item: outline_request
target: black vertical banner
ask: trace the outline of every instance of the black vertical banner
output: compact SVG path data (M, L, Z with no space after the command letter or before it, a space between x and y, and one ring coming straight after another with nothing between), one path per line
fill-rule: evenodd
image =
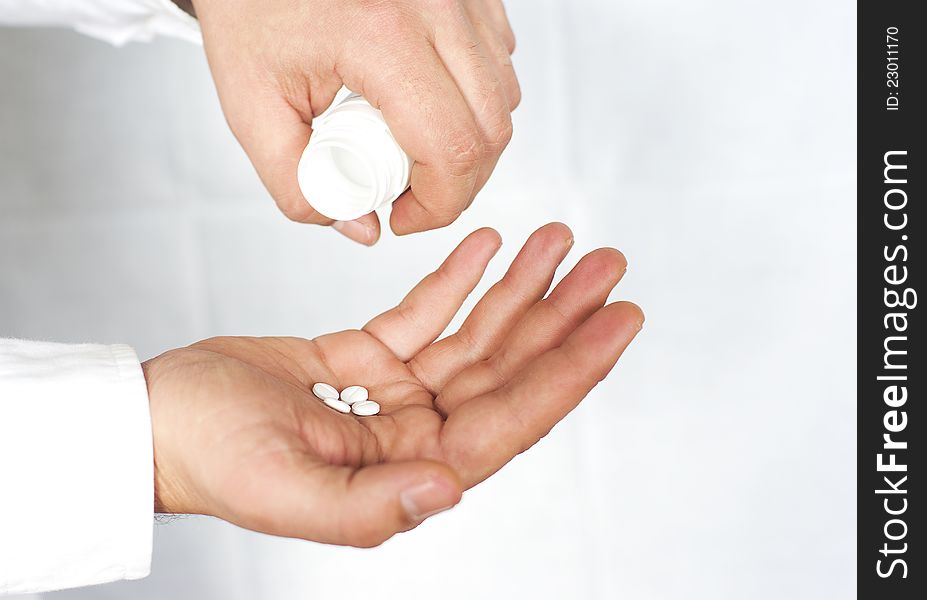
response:
M924 310L919 304L927 301L923 284L927 265L924 254L925 184L927 154L924 150L927 114L925 42L927 22L915 16L916 8L925 9L924 2L871 0L858 3L858 413L858 597L885 599L921 598L927 582L925 515L927 499L922 493L927 470L922 456L927 442L927 411L921 405L927 402L927 362L924 351Z

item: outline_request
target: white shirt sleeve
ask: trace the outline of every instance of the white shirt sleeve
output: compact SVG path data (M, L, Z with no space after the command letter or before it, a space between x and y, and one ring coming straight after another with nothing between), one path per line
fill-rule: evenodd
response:
M195 43L203 43L197 20L184 12L170 0L0 0L0 24L24 26L50 26L71 27L80 32L117 45L122 45L130 41L149 41L157 35L177 37Z
M153 519L153 451L147 385L133 349L122 345L71 345L0 339L0 593L29 593L145 577L150 571Z

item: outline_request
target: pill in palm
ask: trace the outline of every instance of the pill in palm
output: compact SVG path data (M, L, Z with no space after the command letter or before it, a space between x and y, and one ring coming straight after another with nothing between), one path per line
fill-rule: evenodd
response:
M353 385L341 390L340 399L350 405L368 400L369 395L368 391L365 387L357 385Z
M312 390L313 394L321 400L332 399L339 399L339 392L332 386L328 384L319 382L313 385Z
M372 416L378 414L380 411L380 405L374 401L366 400L355 403L351 407L351 409L354 414L360 416Z
M322 401L327 406L337 411L345 414L351 412L351 406L344 402L338 399L326 398Z

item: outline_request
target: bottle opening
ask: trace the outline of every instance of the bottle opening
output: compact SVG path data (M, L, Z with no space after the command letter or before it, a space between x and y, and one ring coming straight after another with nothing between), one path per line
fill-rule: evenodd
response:
M390 133L383 119L382 114L359 96L351 95L339 101L313 122L313 133L297 167L297 180L304 197L320 214L335 220L354 220L393 201L408 187L412 163Z
M347 186L362 188L366 191L373 186L373 181L371 173L363 161L358 155L351 151L341 147L331 147L329 150L329 159L336 170L345 181Z
M323 215L336 220L352 220L375 209L374 192L378 186L374 173L368 160L358 150L336 143L323 143L314 145L310 144L306 151L299 170L299 184L304 195L311 205Z

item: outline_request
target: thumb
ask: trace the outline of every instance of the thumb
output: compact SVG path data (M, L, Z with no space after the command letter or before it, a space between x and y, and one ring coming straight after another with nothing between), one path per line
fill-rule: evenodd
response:
M461 500L462 485L456 473L448 466L438 462L421 460L379 464L359 468L321 464L291 465L296 471L284 477L277 487L276 503L284 503L277 512L283 530L270 533L328 543L364 547L377 546L396 534L413 528L432 515L451 508Z

